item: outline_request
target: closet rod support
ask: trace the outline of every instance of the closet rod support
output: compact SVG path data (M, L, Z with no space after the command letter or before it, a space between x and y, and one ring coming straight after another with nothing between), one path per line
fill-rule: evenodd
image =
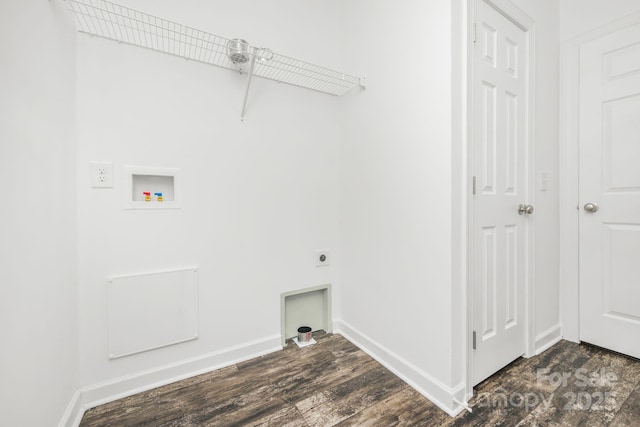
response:
M244 121L245 111L246 113L246 108L251 82L253 75L254 68L256 56L256 55L255 51L251 56L250 66L249 69L247 85L243 104L241 114L241 121Z

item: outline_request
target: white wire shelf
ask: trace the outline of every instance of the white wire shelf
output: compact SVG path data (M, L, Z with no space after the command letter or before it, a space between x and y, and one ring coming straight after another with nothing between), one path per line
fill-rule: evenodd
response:
M77 22L80 32L181 57L187 59L237 71L246 71L255 76L309 89L336 96L342 95L356 87L364 88L360 78L306 62L275 53L269 49L254 47L243 40L229 39L161 18L104 0L68 0Z

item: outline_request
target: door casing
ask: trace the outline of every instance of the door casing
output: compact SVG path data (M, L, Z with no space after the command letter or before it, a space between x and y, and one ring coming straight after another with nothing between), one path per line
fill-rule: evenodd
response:
M527 73L528 77L526 126L527 144L526 150L527 180L526 186L529 197L528 203L535 205L535 181L534 177L535 165L535 41L535 21L517 6L508 0L467 0L467 30L469 35L473 35L475 18L474 1L483 1L492 7L524 31L528 48L527 67ZM525 294L525 307L524 320L526 325L525 348L525 356L529 357L535 354L535 326L534 317L535 309L534 286L535 258L534 254L535 242L535 221L531 221L526 233L527 243L527 252L526 257L528 268L526 273ZM465 384L465 394L466 400L473 395L473 351L472 332L474 327L473 322L473 277L469 272L473 271L473 241L467 232L466 255L466 290L465 294L466 314L466 333L467 341ZM473 42L469 41L467 45L467 56L466 101L467 134L466 132L467 174L468 181L472 180L473 162L472 154L474 141L472 132L474 120L473 103L471 86L473 77ZM469 181L466 203L467 230L473 230L473 199L471 183Z

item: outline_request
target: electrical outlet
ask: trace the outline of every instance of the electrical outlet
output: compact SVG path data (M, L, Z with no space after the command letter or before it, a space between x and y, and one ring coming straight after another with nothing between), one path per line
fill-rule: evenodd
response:
M95 162L90 162L90 180L92 188L113 188L113 166L111 162L97 162L93 161Z
M330 252L327 250L319 250L317 251L316 252L316 267L328 266L330 263Z

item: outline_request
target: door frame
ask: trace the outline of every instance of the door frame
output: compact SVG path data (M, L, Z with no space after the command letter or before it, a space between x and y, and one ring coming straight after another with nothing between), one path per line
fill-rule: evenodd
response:
M580 211L579 188L580 170L579 166L580 98L580 50L583 44L640 23L640 12L636 12L567 40L561 44L560 120L559 197L560 232L559 236L560 294L560 307L562 331L563 338L575 342L580 342L580 334L579 325L580 321L579 280L579 225Z
M465 335L466 345L465 400L473 396L473 344L472 340L473 322L473 233L473 221L474 217L472 187L471 183L473 167L473 127L474 121L472 84L473 80L473 62L474 44L467 36L466 57L467 68L465 81L466 89L466 131L464 137L466 141L466 220L466 289L465 293L466 317L466 331ZM488 4L524 31L528 50L527 69L528 83L527 87L526 142L526 185L529 200L523 202L535 205L535 87L536 77L535 73L536 31L535 21L521 9L509 0L479 0ZM529 223L525 232L527 252L525 256L527 267L525 274L525 312L523 318L525 325L525 358L535 355L535 300L534 296L535 272L535 213ZM474 0L467 0L466 32L473 36L475 16Z

